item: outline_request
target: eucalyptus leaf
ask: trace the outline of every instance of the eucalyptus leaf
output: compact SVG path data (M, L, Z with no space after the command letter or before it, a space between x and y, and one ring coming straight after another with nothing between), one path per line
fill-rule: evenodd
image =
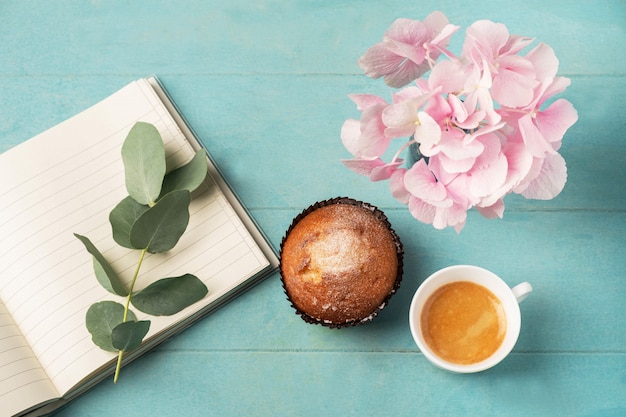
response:
M112 229L112 235L115 241L121 246L132 249L144 249L134 247L130 240L130 232L133 225L139 216L148 210L149 206L137 202L134 198L127 196L110 212L109 219Z
M130 240L133 247L145 249L151 253L159 253L167 251L174 247L184 232L189 222L189 213L190 193L186 190L178 190L167 194L153 206L147 210L136 220L131 229L130 236Z
M122 155L125 171L125 181L127 190L130 196L139 203L153 205L160 193L166 169L165 151L163 142L160 134L154 125L143 122L137 122L131 129L122 146Z
M94 344L104 350L114 352L119 350L112 345L112 332L114 328L124 321L123 319L125 307L121 304L111 301L103 301L91 305L87 311L86 316L86 327L92 337ZM127 321L136 321L136 317L133 312L128 310Z
M200 186L206 177L208 166L207 157L204 150L199 150L188 163L180 167L165 175L161 193L161 197L172 191L185 189L192 192Z
M118 324L114 329L113 327L111 338L113 347L120 351L126 352L131 351L140 346L145 336L148 332L150 327L150 321L144 320L146 321L129 321Z
M132 297L131 301L135 308L147 314L158 316L176 314L188 306L200 300L208 293L208 289L202 281L195 276L190 274L186 274L179 277L167 278L161 279L153 283Z
M93 257L94 272L98 281L107 291L120 296L127 296L129 292L128 291L109 263L91 241L87 237L74 233L75 236L83 243L87 250Z

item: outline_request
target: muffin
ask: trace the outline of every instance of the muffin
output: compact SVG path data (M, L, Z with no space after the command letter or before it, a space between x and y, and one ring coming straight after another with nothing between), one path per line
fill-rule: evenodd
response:
M370 204L343 197L339 197L312 205L294 219L281 244L280 271L284 290L294 309L307 322L338 328L364 323L372 320L387 303L389 299L397 290L401 282L403 262L403 249L399 238L382 212Z

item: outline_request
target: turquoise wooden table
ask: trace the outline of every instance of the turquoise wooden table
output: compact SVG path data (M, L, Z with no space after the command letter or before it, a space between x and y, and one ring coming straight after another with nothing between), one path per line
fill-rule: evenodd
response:
M59 417L120 415L147 416L626 416L626 134L625 87L626 4L620 0L576 1L511 0L505 1L290 1L265 0L197 1L0 1L0 153L86 108L135 79L152 74L158 75L276 249L293 217L314 201L344 195L370 202L384 210L403 241L406 251L404 282L388 307L371 324L340 330L308 325L295 315L285 297L277 274L124 369L118 385L107 380L59 412ZM580 117L564 138L561 152L568 164L568 182L555 200L537 201L508 196L503 220L487 220L472 210L461 234L420 223L390 195L386 186L350 172L339 161L349 156L339 137L344 119L359 116L347 94L361 92L387 94L388 89L364 76L355 61L398 16L419 19L439 9L463 29L479 18L505 23L512 33L532 36L552 46L560 60L559 73L573 80L564 96L574 104ZM521 305L523 320L521 335L511 355L495 368L475 375L451 374L433 367L420 353L411 336L407 318L411 298L422 281L437 269L462 262L490 268L512 285L528 280L535 290Z

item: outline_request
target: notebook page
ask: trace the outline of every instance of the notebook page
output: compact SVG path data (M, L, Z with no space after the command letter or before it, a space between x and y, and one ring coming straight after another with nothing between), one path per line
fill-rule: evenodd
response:
M11 316L6 309L4 304L0 302L0 405L0 416L9 417L25 409L59 396L59 394L54 387Z
M124 302L121 298L110 294L100 287L93 274L91 257L72 233L88 236L121 276L129 281L138 260L138 252L120 248L112 241L107 213L126 195L120 150L123 140L135 121L140 120L155 124L164 138L169 167L178 165L193 156L191 147L162 106L148 83L140 79L92 108L0 156L0 177L13 179L0 185L0 236L12 236L0 242L0 295L55 385L63 393L94 369L117 356L94 347L84 325L85 312L92 303L106 299ZM190 208L191 218L189 226L176 248L166 255L150 255L143 263L138 289L159 278L192 273L204 281L209 289L209 296L175 316L150 319L152 323L149 335L154 335L222 295L263 268L268 263L216 186L209 179L195 195Z

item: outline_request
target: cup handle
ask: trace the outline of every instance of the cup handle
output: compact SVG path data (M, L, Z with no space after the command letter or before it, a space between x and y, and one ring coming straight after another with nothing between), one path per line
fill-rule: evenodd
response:
M526 282L523 282L519 284L512 288L512 291L518 302L519 303L525 299L532 291L532 287L530 283Z

